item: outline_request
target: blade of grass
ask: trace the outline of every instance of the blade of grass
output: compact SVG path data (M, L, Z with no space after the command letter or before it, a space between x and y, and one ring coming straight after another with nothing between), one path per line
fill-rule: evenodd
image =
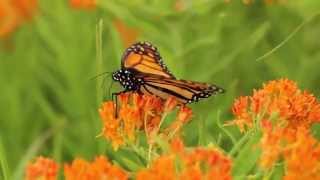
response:
M309 23L318 16L320 15L320 12L318 12L312 16L304 21L295 28L285 39L276 46L269 51L264 54L256 59L255 61L260 61L266 58L272 54L283 46L299 32L303 27Z
M234 61L238 59L236 57L243 52L253 48L259 41L263 39L264 35L266 34L268 29L269 29L270 25L269 23L263 23L243 42L243 46L241 46L237 49L236 49L229 54L227 55L215 65L215 68L211 71L211 75L215 75L217 73L221 71L231 64Z
M96 71L97 73L101 73L102 71L103 62L103 58L102 49L103 49L102 45L102 41L103 23L103 19L99 19L99 20L96 26ZM97 79L96 89L97 93L97 104L100 104L102 100L103 96L102 94L103 94L101 89L100 86L102 80L98 78Z
M10 174L9 166L8 166L5 150L3 144L2 136L0 136L0 164L3 177L4 180L9 180Z

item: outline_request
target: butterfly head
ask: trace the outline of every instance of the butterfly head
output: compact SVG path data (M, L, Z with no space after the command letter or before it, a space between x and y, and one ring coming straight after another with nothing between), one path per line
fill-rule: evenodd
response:
M129 70L125 70L121 69L117 71L115 71L112 75L112 77L114 81L118 81L125 89L125 90L130 91L134 91L139 89L141 84L143 84L143 80L140 78L136 78L134 74L134 73Z

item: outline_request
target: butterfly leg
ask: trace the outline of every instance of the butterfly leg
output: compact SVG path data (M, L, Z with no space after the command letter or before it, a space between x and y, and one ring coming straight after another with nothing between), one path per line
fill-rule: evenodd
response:
M118 100L117 96L121 93L112 93L112 101L115 102L115 117L118 118Z
M115 117L118 118L118 95L119 95L123 93L128 92L126 91L120 91L122 92L112 93L112 101L115 102L116 107L115 110Z

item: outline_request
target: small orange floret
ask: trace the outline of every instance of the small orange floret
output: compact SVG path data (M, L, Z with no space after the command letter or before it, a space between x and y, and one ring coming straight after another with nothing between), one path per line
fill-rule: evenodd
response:
M120 167L113 165L103 156L99 156L92 162L91 163L79 158L74 160L71 164L66 164L64 167L64 171L65 179L68 180L83 180L102 179L113 179L124 180L128 179L128 177L127 172L120 168Z
M185 147L184 146L183 141L179 138L174 138L171 142L171 150L175 153L181 153L183 152Z
M231 179L231 160L222 153L216 149L210 149L198 148L187 154L185 156L185 163L192 169L197 168L195 169L200 169L202 172L202 177L206 177L208 179L216 178L218 179L222 179L226 180ZM203 171L203 169L201 169L200 164L205 164L206 166L206 171ZM187 171L184 172L188 172L188 169Z
M191 119L192 115L193 114L191 109L185 106L182 106L179 110L178 114L175 121L172 122L165 130L165 134L167 134L171 137L172 137L178 133L181 129L183 125L187 123Z
M177 99L171 96L172 97L169 97L166 101L164 105L164 111L166 112L170 112L176 107L178 103Z
M248 105L249 97L245 96L241 97L238 97L240 98L236 99L234 104L232 108L232 111L233 113L237 118L235 122L239 127L241 131L244 131L245 127L243 126L252 127L252 123L253 123L251 118L248 112Z
M164 101L161 99L155 96L151 95L142 95L142 97L145 103L144 104L143 110L144 110L146 114L150 114L155 113L161 114L163 113L164 105Z
M178 118L177 118L180 122L185 123L189 121L191 119L192 115L192 110L189 108L185 106L183 106L179 109L181 110L178 112Z
M58 164L51 159L46 158L39 156L34 163L29 163L26 169L26 175L25 179L28 180L37 180L41 179L46 180L55 180L57 179L58 169Z
M175 167L174 160L175 156L173 155L164 155L162 156L161 156L154 161L150 168L141 170L137 172L136 177L137 180L147 180L145 179L160 180L164 179L168 180L172 180L176 179L177 176L175 171Z

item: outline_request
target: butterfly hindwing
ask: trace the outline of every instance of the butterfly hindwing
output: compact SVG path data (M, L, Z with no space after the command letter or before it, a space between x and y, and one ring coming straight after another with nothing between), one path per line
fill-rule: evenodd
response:
M162 59L156 47L151 44L147 42L138 42L129 47L125 52L122 58L122 62L121 63L122 69L130 69L136 71L136 73L156 75L175 79L175 78L168 69L166 65L164 64Z
M169 96L173 96L177 98L179 102L183 104L197 101L202 98L207 98L214 94L223 93L224 91L223 89L215 85L210 84L191 81L183 80L172 79L159 76L146 76L142 79L144 79L144 83L140 89L142 93L153 94L158 96L166 100Z

